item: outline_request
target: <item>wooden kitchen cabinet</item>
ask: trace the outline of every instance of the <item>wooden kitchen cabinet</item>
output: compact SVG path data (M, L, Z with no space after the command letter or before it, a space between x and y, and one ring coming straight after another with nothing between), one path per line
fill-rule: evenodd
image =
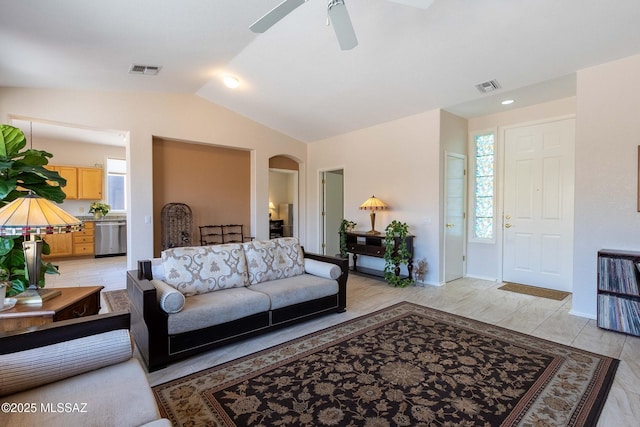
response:
M57 172L62 178L66 179L67 182L63 189L67 199L78 199L78 185L77 168L75 167L66 166L46 165L45 168ZM48 182L53 185L57 185L57 183L53 182Z
M45 257L48 258L67 257L73 255L73 244L72 233L64 233L62 234L53 234L45 235L41 236L47 243L50 247L50 254Z
M77 168L78 184L78 199L83 200L102 200L103 194L103 170L96 168Z
M69 166L47 165L46 168L50 170L57 171L61 176L67 180L67 184L62 188L66 195L66 199L71 200L102 200L103 194L103 170L99 168L77 167Z
M73 239L73 256L94 255L94 222L88 221L84 223L84 229L79 232L72 233Z

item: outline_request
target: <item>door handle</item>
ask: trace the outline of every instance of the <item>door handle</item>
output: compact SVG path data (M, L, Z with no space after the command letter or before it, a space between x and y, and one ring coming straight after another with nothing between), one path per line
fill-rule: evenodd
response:
M447 223L446 226L446 228L449 228L454 227L454 224L450 223Z
M513 226L511 224L507 223L506 225L505 223L505 228L510 228Z

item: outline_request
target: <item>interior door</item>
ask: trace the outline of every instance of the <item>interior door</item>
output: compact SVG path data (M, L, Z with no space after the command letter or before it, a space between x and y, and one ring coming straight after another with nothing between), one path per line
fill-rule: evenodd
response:
M503 238L503 280L570 292L572 287L574 172L575 118L510 129L505 131L505 160Z
M344 215L344 192L343 188L344 184L343 173L343 169L330 171L322 172L321 183L322 181L322 221L323 229L322 254L335 255L340 253L339 227Z
M466 156L452 153L446 153L445 174L446 178L445 191L445 218L444 241L444 281L447 282L463 277L464 273L465 214L465 208Z

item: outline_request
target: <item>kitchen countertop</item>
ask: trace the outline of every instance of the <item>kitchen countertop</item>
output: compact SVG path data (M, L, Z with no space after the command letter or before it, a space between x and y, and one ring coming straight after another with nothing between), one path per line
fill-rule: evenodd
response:
M75 217L85 222L93 222L114 221L126 221L126 216L124 215L108 215L99 219L95 219L93 215L89 216L77 216Z

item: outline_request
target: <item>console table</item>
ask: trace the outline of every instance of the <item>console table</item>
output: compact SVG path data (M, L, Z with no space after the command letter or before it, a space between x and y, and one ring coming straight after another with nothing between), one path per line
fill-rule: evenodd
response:
M104 286L90 286L83 287L53 288L59 290L61 294L51 299L44 302L40 305L18 304L14 307L8 310L0 312L0 331L11 331L25 328L33 326L37 326L58 321L98 314L100 307L100 292Z
M354 264L353 271L358 271L357 263L357 259L359 255L369 256L379 258L384 258L385 250L385 245L384 243L386 235L382 233L378 234L369 234L365 232L346 232L347 251L353 255ZM409 277L412 277L414 248L413 250L413 241L415 236L411 235L407 235L405 239L410 256L407 266ZM379 276L384 275L383 272L365 268L360 270L362 272ZM395 237L395 249L400 245L400 237ZM396 275L399 275L398 270L396 270Z

